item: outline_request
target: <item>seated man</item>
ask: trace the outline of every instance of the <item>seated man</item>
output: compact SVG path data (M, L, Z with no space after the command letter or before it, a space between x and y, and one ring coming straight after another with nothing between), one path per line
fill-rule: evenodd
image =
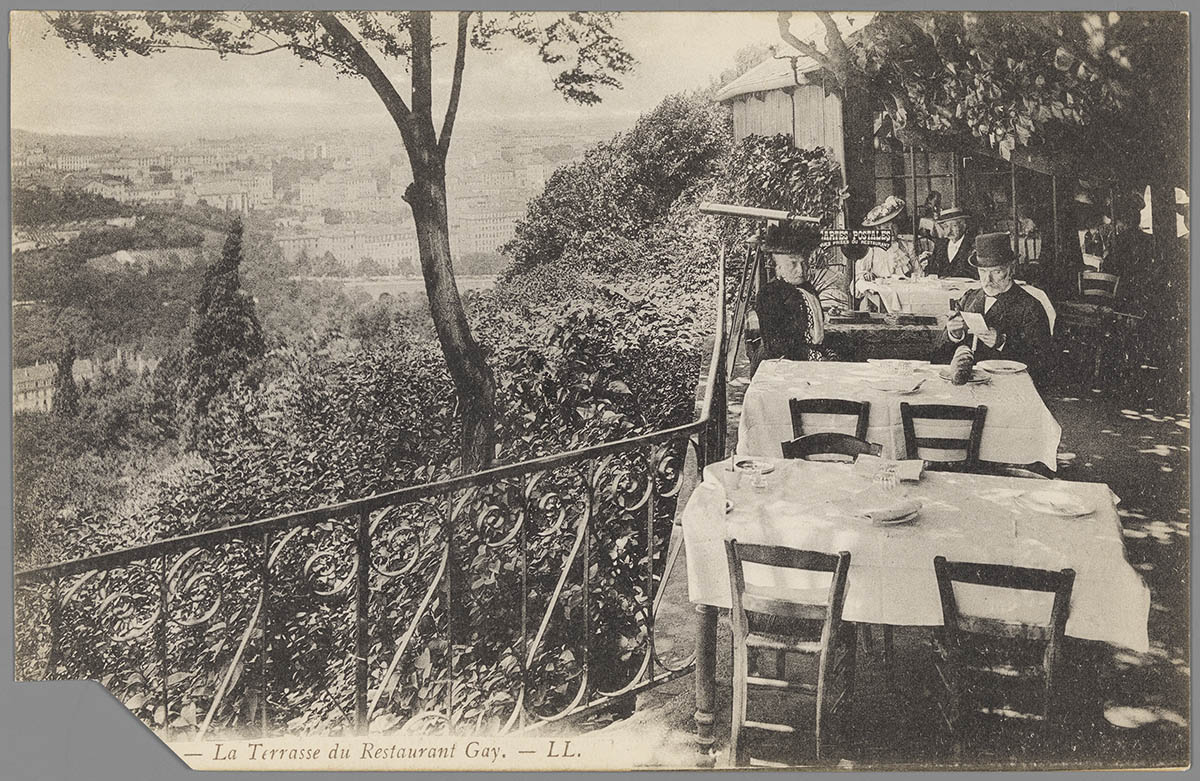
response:
M938 222L943 236L935 240L935 247L932 256L924 272L942 277L964 277L973 276L969 258L974 248L973 238L967 234L967 214L957 207L943 211Z
M990 330L979 336L974 347L976 360L1001 359L1015 360L1026 364L1035 382L1039 381L1043 366L1051 358L1051 336L1046 312L1040 301L1014 282L1016 259L1012 252L1009 233L981 234L977 239L972 264L978 271L982 287L968 291L957 303L956 311L947 322L946 336L949 352L969 337L968 327L957 311L982 313Z

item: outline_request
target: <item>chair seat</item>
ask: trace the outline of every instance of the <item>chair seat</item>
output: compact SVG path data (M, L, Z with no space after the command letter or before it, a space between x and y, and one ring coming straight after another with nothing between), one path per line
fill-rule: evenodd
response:
M817 691L815 685L775 678L768 678L757 676L747 676L747 685L808 694L813 694Z
M800 640L788 635L757 633L752 632L746 636L746 647L768 650L790 651L798 653L819 654L822 650L822 645L820 641L812 641Z
M758 613L788 618L811 620L822 620L827 607L823 602L828 595L828 586L812 588L798 588L783 586L760 586L756 584L752 592L748 591L744 597L744 609Z

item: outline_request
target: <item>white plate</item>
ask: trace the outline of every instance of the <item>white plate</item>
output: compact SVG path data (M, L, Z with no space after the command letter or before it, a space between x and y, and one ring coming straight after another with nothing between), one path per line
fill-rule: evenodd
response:
M734 467L739 470L746 471L757 471L762 474L769 474L774 471L775 467L772 463L759 459L744 457L739 457L734 459Z
M1020 373L1027 371L1027 366L1022 362L1007 360L993 359L977 362L975 366L990 373L1003 375Z
M973 384L986 383L990 381L988 375L973 368L972 375L966 382L966 384ZM954 371L949 366L938 368L938 375L944 380L948 382L953 382Z
M1023 493L1018 500L1028 508L1040 513L1064 517L1078 517L1090 514L1094 509L1088 503L1076 496L1064 491L1048 490Z
M914 380L910 377L898 377L894 378L887 377L883 378L872 378L865 381L867 385L877 390L904 395L909 395L915 393L920 390L923 380Z
M901 525L909 523L917 519L920 511L915 509L913 512L895 519L885 520L873 521L874 524L880 526L886 526Z

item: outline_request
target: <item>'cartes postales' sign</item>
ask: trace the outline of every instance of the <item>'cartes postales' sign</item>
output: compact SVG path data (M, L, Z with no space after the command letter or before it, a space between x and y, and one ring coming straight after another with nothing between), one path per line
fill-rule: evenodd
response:
M864 245L886 248L892 243L893 239L891 231L887 229L827 229L822 231L820 246L824 247L829 246Z

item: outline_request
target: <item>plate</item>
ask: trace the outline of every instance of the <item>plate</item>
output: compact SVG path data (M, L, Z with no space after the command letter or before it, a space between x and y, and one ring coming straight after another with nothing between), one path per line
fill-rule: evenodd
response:
M895 519L887 520L873 521L874 524L878 526L890 526L907 524L917 519L918 518L920 511L915 509L913 512Z
M1003 375L1008 374L1014 374L1026 371L1028 366L1018 361L994 359L977 362L975 366L990 373Z
M740 457L734 459L734 468L744 471L756 471L762 474L769 474L775 470L774 464L764 460L745 457Z
M914 380L910 377L886 377L884 378L872 378L865 381L867 385L877 390L904 395L910 395L919 391L924 380Z
M1090 514L1094 509L1086 502L1074 495L1063 491L1046 490L1024 493L1018 497L1019 501L1030 509L1041 513L1063 517L1078 517Z
M982 372L977 369L972 369L972 375L966 382L966 384L976 384L989 382L990 378L987 374ZM939 377L948 382L953 382L954 371L948 366L939 368L938 373Z

